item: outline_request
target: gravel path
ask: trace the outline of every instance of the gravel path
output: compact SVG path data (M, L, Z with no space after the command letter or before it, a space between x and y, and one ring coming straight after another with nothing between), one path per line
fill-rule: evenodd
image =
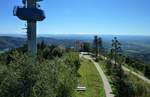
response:
M93 60L90 56L86 55L80 55L80 57L83 57L87 59L91 60L97 69L100 75L100 76L102 79L105 91L106 97L114 97L114 93L113 95L112 92L111 86L106 76L101 68L98 63Z

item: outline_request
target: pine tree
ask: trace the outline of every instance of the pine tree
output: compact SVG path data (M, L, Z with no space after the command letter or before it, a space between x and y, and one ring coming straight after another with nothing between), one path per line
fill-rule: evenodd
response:
M119 58L121 55L122 49L121 48L121 44L117 39L117 37L113 37L115 38L112 40L112 46L111 51L112 59L113 59L116 66L117 61L121 60Z
M95 55L97 58L98 54L98 36L94 36L94 42L93 40L94 48Z
M122 65L124 61L124 57L122 55L121 43L117 40L117 37L114 37L114 39L112 41L111 58L112 56L111 63L115 64L114 65L112 71L112 76L113 84L115 87L115 93L116 97L135 97L133 96L134 94L131 83L128 81L127 80L127 79L122 69Z
M93 44L94 48L95 49L93 49L95 54L96 62L98 60L99 48L99 41L98 36L94 36L94 41L93 42L94 46Z
M98 50L99 55L101 52L102 44L102 40L100 36L98 39L98 47L99 45Z

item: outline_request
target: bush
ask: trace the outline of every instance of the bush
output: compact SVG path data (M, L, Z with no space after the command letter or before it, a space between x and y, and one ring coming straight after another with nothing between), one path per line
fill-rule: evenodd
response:
M36 58L29 54L24 52L13 51L11 54L9 52L8 54L11 59L7 64L4 63L0 64L0 97L71 97L75 87L76 87L77 81L77 71L80 65L78 53L65 53L63 49L61 52L59 47L52 47L50 46L46 48L42 48L40 54L38 51L38 57ZM46 52L47 52L49 57L50 55L48 54L52 54L51 56L53 60L52 60L47 57L45 57ZM48 49L45 52L44 49ZM43 60L39 60L40 57ZM52 52L51 52L53 49L53 55Z
M1 70L4 72L0 73L5 75L1 81L0 88L0 97L21 97L23 94L23 97L29 97L31 94L32 88L36 82L38 77L38 66L37 64L31 56L27 54L19 54L18 52L14 52L12 56L13 60L6 66L5 67L6 71ZM3 69L2 67L1 69ZM0 76L2 76L1 74Z
M56 57L62 57L65 52L65 49L62 47L60 47L53 45L50 46L46 45L42 42L41 44L38 44L38 57L41 61L42 60L41 57L45 59L54 59Z
M105 64L106 70L107 75L111 75L112 71L111 73L112 69L112 67L113 67L110 61L106 61L106 66Z
M56 58L55 60L51 61L48 60L44 61L42 65L41 64L40 76L39 80L36 84L34 88L35 88L35 92L37 97L70 97L72 94L73 89L75 88L76 82L76 75L73 73L72 72L71 68L70 68L64 64L63 60Z
M79 70L80 66L79 54L75 52L69 52L71 53L66 53L68 54L64 55L65 64L69 65L71 69L72 68L75 68L76 74L78 70Z
M136 96L134 97L142 97L146 92L146 87L144 86L140 83L133 83L134 87L135 94Z

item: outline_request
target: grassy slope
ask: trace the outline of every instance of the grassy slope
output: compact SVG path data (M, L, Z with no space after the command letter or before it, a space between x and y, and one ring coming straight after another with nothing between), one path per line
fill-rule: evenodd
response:
M127 76L129 80L130 81L135 84L138 84L146 89L147 90L143 92L141 97L150 97L150 84L147 83L140 79L136 76L128 72L125 72L125 73ZM105 61L101 61L99 62L101 67L104 71L105 73L106 71L106 67L105 69L106 62ZM110 82L111 82L111 80L109 76L107 76Z
M133 83L139 85L137 86L141 85L140 86L139 88L142 88L140 87L145 88L141 90L144 90L140 92L142 93L140 93L142 97L150 97L150 84L147 83L140 79L136 76L128 72L124 72L126 73L129 80Z
M102 80L101 80L99 75L97 71L95 66L88 60L82 60L81 62L81 66L79 72L81 76L80 78L79 76L79 84L86 86L87 90L84 92L79 92L75 91L75 93L74 97L105 97L105 93L104 91L103 84Z
M131 67L129 64L125 64L124 66L137 73L143 76L145 75L140 71L135 68Z

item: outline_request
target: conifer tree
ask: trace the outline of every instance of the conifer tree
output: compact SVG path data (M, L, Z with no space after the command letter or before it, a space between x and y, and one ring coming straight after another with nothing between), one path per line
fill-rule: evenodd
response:
M98 36L94 36L94 42L93 40L94 47L94 51L96 60L97 60L99 51L99 45Z
M98 37L96 36L94 36L94 42L93 40L94 46L94 48L95 56L99 55L98 54L98 49L97 51L98 45L97 46L98 41Z
M114 60L115 66L118 60L119 62L119 59L120 61L119 56L121 56L122 49L121 48L121 44L117 39L117 37L114 37L113 41L112 39L112 46L111 51L112 59Z
M98 40L99 52L99 54L103 54L104 53L103 42L101 37L99 37Z
M111 62L112 64L110 65L114 64L113 68L111 74L112 72L112 76L113 84L115 87L115 93L116 97L135 97L133 96L134 94L131 83L128 81L127 80L127 79L122 69L122 65L124 61L124 57L122 55L121 43L117 40L117 37L113 37L115 38L112 40L112 46L111 53L112 57Z

